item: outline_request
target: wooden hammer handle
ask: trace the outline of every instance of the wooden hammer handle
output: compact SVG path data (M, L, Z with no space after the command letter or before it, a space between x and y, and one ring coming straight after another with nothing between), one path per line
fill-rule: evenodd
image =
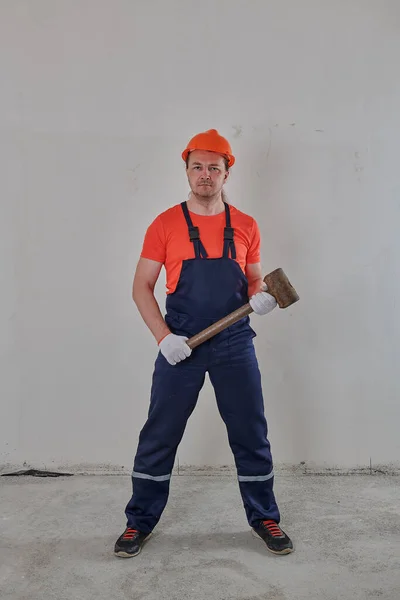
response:
M286 308L299 300L299 296L293 287L282 269L279 268L265 276L264 281L267 284L268 292L276 298L279 308ZM246 304L187 340L187 345L192 349L209 339L236 322L253 312L249 303Z
M203 330L186 341L187 345L192 349L209 339L236 322L253 312L253 310L248 302L247 303L235 311L224 317L207 328Z

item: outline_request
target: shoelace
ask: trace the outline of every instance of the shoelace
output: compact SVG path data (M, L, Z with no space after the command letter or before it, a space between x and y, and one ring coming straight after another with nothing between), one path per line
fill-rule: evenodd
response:
M262 521L262 523L266 529L270 532L273 537L280 537L284 536L282 531L277 524L277 523L271 520L264 520L266 521Z
M134 529L128 528L125 532L123 536L123 540L124 539L132 540L134 537L138 532L138 531Z

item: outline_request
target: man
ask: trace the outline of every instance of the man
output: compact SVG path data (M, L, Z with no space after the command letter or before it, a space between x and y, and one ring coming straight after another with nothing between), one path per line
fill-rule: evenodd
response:
M275 299L263 289L260 261L260 235L256 220L224 202L223 189L235 160L228 141L215 130L208 130L193 137L183 153L191 194L188 201L172 207L158 216L148 228L133 282L133 298L141 315L159 346L152 383L150 407L147 421L141 432L132 475L133 494L126 508L127 524L125 531L117 540L114 551L118 557L131 557L137 555L159 521L168 499L170 482L177 448L181 440L189 417L194 409L207 372L214 389L219 410L227 429L229 442L235 459L240 490L247 518L253 533L263 540L269 550L277 554L288 554L293 548L291 540L279 527L280 516L273 492L274 474L265 418L260 374L253 344L254 333L247 316L193 350L186 343L187 339L249 301L256 315L266 315L277 305ZM154 295L154 288L163 264L166 270L167 284L166 314L164 319Z

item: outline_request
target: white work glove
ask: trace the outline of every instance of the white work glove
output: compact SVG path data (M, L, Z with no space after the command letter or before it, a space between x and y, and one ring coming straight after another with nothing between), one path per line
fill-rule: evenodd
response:
M187 337L177 335L170 332L159 344L161 352L168 362L169 364L174 365L181 361L190 356L192 351L190 347L186 343Z
M277 302L275 298L271 295L265 291L261 291L252 296L249 303L254 312L259 315L264 315L270 312L277 306Z

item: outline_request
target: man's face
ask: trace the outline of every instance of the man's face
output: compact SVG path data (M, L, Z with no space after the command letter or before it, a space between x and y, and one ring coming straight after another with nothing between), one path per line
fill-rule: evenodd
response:
M224 158L220 154L208 151L199 150L195 150L190 153L187 174L190 187L193 193L198 197L205 199L213 197L219 193L228 177L229 173L226 169Z

